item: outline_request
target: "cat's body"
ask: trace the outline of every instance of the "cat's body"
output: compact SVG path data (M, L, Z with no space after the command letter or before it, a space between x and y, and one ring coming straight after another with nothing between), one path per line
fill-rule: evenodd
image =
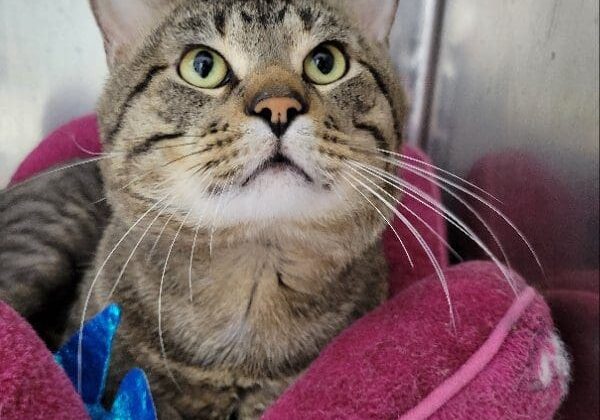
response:
M143 367L149 376L161 418L257 418L341 330L379 304L386 297L386 267L379 239L391 211L374 206L365 193L394 194L386 183L361 179L356 164L393 170L375 156L380 151L398 148L404 103L396 78L382 46L396 2L383 2L383 18L373 18L367 1L353 1L349 7L368 14L369 38L348 23L348 14L334 7L334 0L260 1L146 1L144 13L137 13L140 27L131 32L117 2L99 0L92 3L104 32L112 74L98 109L106 158L100 162L102 177L91 167L79 169L74 178L89 172L87 184L69 185L69 194L87 197L75 206L90 227L90 243L102 235L92 266L79 286L75 308L71 313L69 333L79 326L84 313L90 317L112 300L122 305L124 317L117 341L111 378L118 379L134 365ZM46 271L49 265L56 271L55 259L73 261L85 247L66 250L54 259L49 244L36 248L34 254L45 262L32 273L24 258L10 259L15 243L27 248L48 235L47 223L33 229L31 245L14 238L27 222L54 214L64 203L55 202L13 215L19 195L41 194L51 183L29 193L27 184L5 194L0 229L10 234L0 241L0 260L5 259L8 274L0 279L5 299L27 314L29 308L28 289L10 286L24 276L32 276L32 289L53 276ZM222 56L230 74L209 88L210 72L202 79L187 75L180 58L193 51L193 69L201 75L208 54L213 68L220 59L202 45ZM74 237L85 242L85 236L65 230L53 241L62 251ZM342 59L347 61L335 80L327 81ZM97 202L104 189L111 207ZM137 30L145 34L138 42L130 41ZM67 174L53 175L58 185ZM76 275L57 283L61 288Z
M163 337L167 359L163 360L158 333L158 301L165 260L171 249L178 227L174 222L164 233L153 251L157 232L141 244L121 281L114 298L123 306L124 317L117 344L115 368L128 369L134 364L153 367L148 373L157 399L162 403L172 404L186 417L221 418L236 408L242 418L254 418L307 367L325 345L347 325L379 304L386 295L386 268L378 243L350 261L342 237L356 232L340 232L340 238L316 244L310 231L305 233L312 246L297 240L298 234L268 232L242 241L237 233L230 234L236 241L226 244L214 239L212 256L208 248L209 236L201 235L197 242L202 246L195 255L192 270L194 281L191 292L188 280L193 232L182 230L172 249L164 279L161 310ZM123 245L97 283L90 312L95 314L105 305L114 283L143 230L143 225ZM126 224L113 222L100 248L96 267L111 252L116 242L130 227ZM91 272L81 291L88 291L95 272ZM138 284L140 278L152 278L158 281ZM125 371L114 373L115 378L122 377ZM129 361L118 360L131 354ZM75 310L77 318L81 311Z

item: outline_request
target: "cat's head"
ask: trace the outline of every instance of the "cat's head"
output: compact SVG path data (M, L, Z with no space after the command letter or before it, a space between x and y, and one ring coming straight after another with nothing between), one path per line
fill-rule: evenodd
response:
M384 204L373 208L367 186L376 191L385 184L371 176L368 182L360 165L393 171L381 159L380 149L395 150L399 146L404 106L402 91L386 53L388 36L398 0L179 0L92 0L93 9L103 32L111 73L99 109L104 149L112 156L102 165L110 196L151 207L175 209L177 218L187 217L190 225L201 223L218 227L279 222L319 222L389 214ZM120 211L141 207L125 204Z

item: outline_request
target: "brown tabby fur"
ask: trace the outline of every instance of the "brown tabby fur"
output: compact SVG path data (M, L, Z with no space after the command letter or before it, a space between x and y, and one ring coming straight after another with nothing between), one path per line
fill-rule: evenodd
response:
M328 342L349 324L377 306L387 296L386 267L379 239L386 223L370 203L347 183L352 174L344 163L351 159L392 171L374 157L378 148L393 150L399 146L404 104L398 81L382 45L368 38L332 0L220 1L185 0L168 3L141 39L114 53L111 75L98 109L106 159L101 162L102 180L112 213L97 250L95 261L79 288L79 298L71 317L69 333L78 328L89 291L88 316L98 312L111 300L122 305L124 317L115 346L112 381L120 379L133 365L145 368L162 418L250 419L257 418L308 366ZM255 170L251 163L259 157L269 157L277 139L250 137L248 126L260 120L245 111L254 97L260 93L285 94L294 90L311 106L303 121L311 121L315 131L303 137L304 143L284 142L283 148L300 160L313 181L314 211L289 209L289 213L274 211L274 217L251 216L237 209L236 199L225 198L228 191L243 191L246 178ZM192 87L179 77L176 66L188 45L209 45L222 54L234 69L235 79L224 88L208 91ZM350 71L341 81L325 87L313 85L301 76L302 61L311 50L326 40L342 44L350 62ZM7 299L17 306L27 306L9 293ZM274 208L295 198L282 195ZM213 203L200 212L199 201ZM389 212L380 205L382 214L389 218Z

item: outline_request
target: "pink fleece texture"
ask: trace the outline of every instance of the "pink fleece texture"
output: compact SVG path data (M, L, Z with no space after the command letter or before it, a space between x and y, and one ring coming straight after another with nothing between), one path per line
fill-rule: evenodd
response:
M406 196L403 202L410 210L400 209L424 238L443 268L449 285L456 322L456 331L452 327L448 304L432 265L412 234L398 219L393 222L413 259L414 268L410 267L403 249L390 230L384 236L385 251L391 268L390 285L392 298L381 307L354 324L333 341L300 379L265 414L264 419L409 419L431 418L444 419L551 419L565 393L568 372L557 361L552 321L546 305L539 295L519 278L517 296L510 288L496 267L488 263L471 263L448 269L448 258L444 245L436 235L446 238L446 228L441 216ZM22 320L13 317L6 322L12 327L0 329L0 378L6 378L15 398L7 398L0 392L0 407L15 415L0 415L2 419L24 418L19 410L39 416L58 407L63 410L63 415L51 418L84 418L72 388L58 372L57 380L47 381L47 373L57 370L44 347ZM90 116L75 121L50 135L21 166L15 175L13 183L22 181L39 172L75 158L92 158L100 149L95 118ZM401 173L404 179L439 200L441 192L431 183L410 173ZM34 359L14 350L15 342L46 356ZM416 149L404 148L404 154L427 161L427 157ZM28 399L28 408L14 402L20 399ZM424 222L432 226L435 234L425 227ZM14 361L8 366L3 360Z
M0 302L0 420L11 420L24 419L31 420L62 419L66 420L88 418L83 403L76 393L70 381L59 366L55 363L53 357L44 344L25 320L11 309Z
M64 126L56 130L40 143L36 148L21 164L13 176L11 182L12 185L23 181L62 163L78 159L94 158L102 149L99 141L98 126L95 115L90 115L75 120Z
M456 315L457 333L452 332L446 299L435 276L419 281L348 329L327 348L309 370L266 414L265 419L427 419L551 419L564 394L567 376L555 366L549 366L550 382L540 382L540 360L545 352L552 351L553 328L548 309L541 298L530 289L523 289L521 299L517 299L497 269L489 263L468 263L446 271ZM526 286L519 280L521 289Z

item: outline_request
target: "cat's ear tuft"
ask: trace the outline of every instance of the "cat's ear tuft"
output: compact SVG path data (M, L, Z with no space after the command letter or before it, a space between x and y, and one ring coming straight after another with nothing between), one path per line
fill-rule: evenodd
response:
M398 7L399 0L347 0L339 2L341 8L354 17L368 36L372 39L380 43L386 44L389 40L389 35L393 25Z
M173 0L89 0L97 22L102 32L108 61L111 68L125 54L127 50L140 41L141 37L155 25L163 14L173 2Z

